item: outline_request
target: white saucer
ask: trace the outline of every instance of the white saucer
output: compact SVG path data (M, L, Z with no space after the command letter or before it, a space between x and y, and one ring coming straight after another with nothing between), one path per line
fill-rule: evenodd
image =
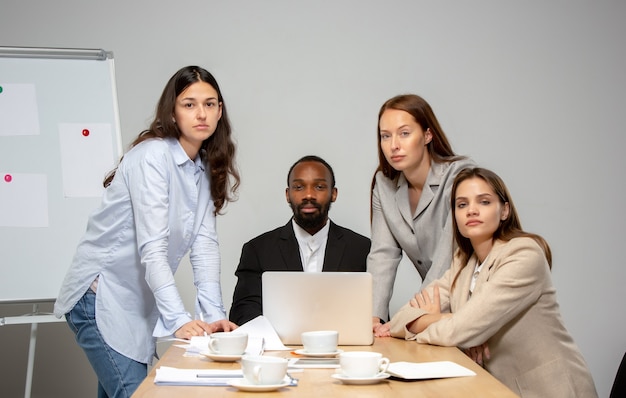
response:
M341 381L346 384L360 385L375 384L391 376L387 373L379 373L373 377L363 378L350 377L340 373L335 373L330 376Z
M199 353L204 356L205 356L214 361L221 362L232 362L240 360L242 357L242 355L227 355L217 354L210 351L203 351Z
M241 391L260 392L273 391L283 387L289 386L290 383L287 380L280 384L266 385L259 385L251 384L244 379L232 379L228 381L229 385L234 387Z
M294 351L296 354L305 356L310 357L334 357L343 352L344 351L339 349L333 352L321 353L312 353L307 351L303 349L299 349Z

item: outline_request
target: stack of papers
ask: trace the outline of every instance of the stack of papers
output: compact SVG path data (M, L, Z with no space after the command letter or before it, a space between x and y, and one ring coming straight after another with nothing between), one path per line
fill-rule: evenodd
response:
M236 370L202 369L182 369L162 366L156 369L156 375L154 381L156 385L190 385L213 386L229 386L228 380L243 378L242 369Z
M179 345L179 347L186 349L186 353L191 354L198 354L204 351L207 351L210 338L209 336L192 336L188 344Z
M244 382L242 370L196 369L184 369L162 366L156 369L156 373L154 383L158 385L169 386L230 386L233 380L241 379L240 382ZM291 378L290 376L285 376L285 382L290 386L298 386L298 379Z
M283 350L290 350L282 342L267 318L261 315L236 329L237 332L244 332L248 334L248 343L244 355L262 355L264 351ZM162 339L162 341L173 340L185 343L176 345L186 350L185 356L201 356L201 353L207 352L210 336L193 336L190 340L174 339Z
M440 361L438 362L412 363L413 362L398 362L390 363L386 371L386 372L396 377L406 379L431 379L470 376L476 376L475 372L472 371L451 361Z

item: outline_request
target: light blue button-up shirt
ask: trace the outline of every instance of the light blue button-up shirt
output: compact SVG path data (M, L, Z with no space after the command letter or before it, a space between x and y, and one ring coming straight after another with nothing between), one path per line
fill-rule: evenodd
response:
M63 283L54 308L55 314L60 317L70 311L97 277L96 322L107 344L120 353L141 363L150 363L155 353L155 337L169 336L193 318L185 309L175 284L174 274L182 258L189 252L198 298L196 311L202 311L207 323L226 318L220 288L220 259L213 202L210 193L210 182L200 159L190 160L176 139L150 139L139 144L126 153L111 184L106 190L100 207L90 216L85 234L79 244L74 258Z

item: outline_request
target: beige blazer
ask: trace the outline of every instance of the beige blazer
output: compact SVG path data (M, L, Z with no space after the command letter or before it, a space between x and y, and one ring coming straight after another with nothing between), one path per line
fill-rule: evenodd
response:
M473 294L470 300L469 289L477 261L474 255L463 270L457 257L443 277L426 287L430 295L435 283L439 284L442 312L451 312L454 316L432 324L421 333L415 335L407 330L405 325L424 314L422 310L405 305L391 320L392 336L415 340L421 343L468 348L487 342L492 356L485 364L485 369L522 397L581 398L597 397L595 386L582 355L563 324L549 268L541 247L532 238L515 238L508 242L497 241L488 256L477 278ZM455 276L460 270L460 274L452 291L450 287Z
M450 195L453 182L459 171L467 167L475 167L475 163L470 158L463 158L453 162L443 163L432 162L419 202L413 215L410 209L408 184L402 173L396 181L385 177L381 172L377 173L375 185L372 194L372 204L371 249L367 259L367 269L373 276L373 315L385 320L389 318L389 306L397 269L404 251L419 273L422 280L416 279L414 284L416 292L424 279L424 285L440 277L451 266L453 247L450 211Z

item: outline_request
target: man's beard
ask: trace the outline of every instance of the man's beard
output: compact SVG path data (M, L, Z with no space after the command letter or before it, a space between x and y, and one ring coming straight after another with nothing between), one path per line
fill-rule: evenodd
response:
M294 220L300 227L306 230L311 229L317 229L323 227L327 219L331 203L330 200L325 207L314 201L304 200L297 206L291 203L291 207L294 214ZM302 213L302 208L306 205L312 205L319 211L311 214L307 213Z

